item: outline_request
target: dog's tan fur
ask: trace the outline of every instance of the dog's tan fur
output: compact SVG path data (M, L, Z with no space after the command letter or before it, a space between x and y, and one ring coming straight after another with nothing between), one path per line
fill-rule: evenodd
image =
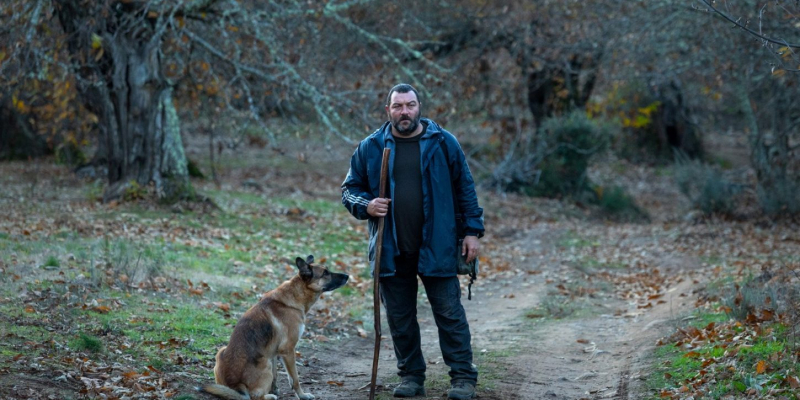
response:
M333 290L344 285L349 277L345 274L332 273L322 266L312 265L313 257L309 256L307 260L296 258L299 274L283 283L277 288L265 294L260 301L248 310L237 323L227 346L220 348L216 355L216 364L214 370L216 384L207 385L199 390L225 399L236 400L252 399L256 400L277 399L277 386L275 382L277 358L281 358L289 376L290 383L297 397L304 400L313 399L313 395L302 390L297 373L295 361L295 347L305 328L305 315L323 292Z

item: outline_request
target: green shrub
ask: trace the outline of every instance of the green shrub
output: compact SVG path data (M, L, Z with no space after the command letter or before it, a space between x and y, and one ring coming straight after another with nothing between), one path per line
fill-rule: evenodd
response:
M614 186L608 190L603 190L599 188L595 190L598 196L598 201L604 215L612 219L635 220L648 218L647 214L637 206L633 198L622 188L618 186Z
M88 158L87 157L79 145L73 140L67 140L55 147L55 163L72 166L76 166L84 164L88 162Z
M190 159L187 159L187 169L190 177L199 178L204 180L205 176L202 172L197 164L197 163Z
M691 110L683 100L685 93L678 81L673 80L650 83L635 80L630 83L614 85L607 93L605 97L592 102L588 107L590 115L601 115L618 123L621 127L612 144L613 149L619 157L637 163L647 163L666 164L671 160L673 148L679 149L693 158L701 158L704 153L701 139L695 129Z
M148 190L146 186L141 186L138 182L134 180L130 180L126 186L122 197L124 201L133 201L142 199L146 198L148 194Z
M723 174L716 168L697 160L693 160L681 153L676 153L675 170L674 176L680 190L691 202L693 207L700 210L706 215L715 214L732 214L737 206L737 196L740 191L740 186L724 178Z
M759 202L764 212L770 215L777 215L786 214L795 215L800 214L800 190L800 184L789 179L783 179L781 182L772 184L769 188L762 184L759 184L757 189Z
M544 121L538 132L537 158L540 160L538 182L532 185L525 186L523 191L530 195L546 197L554 197L577 196L592 189L586 174L590 159L607 148L610 136L610 128L607 124L591 119L583 111L575 111L565 116L552 118Z

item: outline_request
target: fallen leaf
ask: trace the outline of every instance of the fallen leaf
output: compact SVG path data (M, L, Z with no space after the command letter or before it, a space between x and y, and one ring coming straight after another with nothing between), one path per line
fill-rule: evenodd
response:
M91 308L93 311L104 314L105 313L107 313L111 311L110 307L102 305Z
M787 376L785 380L789 385L792 389L796 389L800 388L800 381L797 377L793 376Z
M767 366L766 361L762 360L756 364L756 373L758 374L762 374L766 372L767 368Z
M694 351L691 351L685 354L684 353L684 357L689 358L696 358L700 357L700 354L698 352Z

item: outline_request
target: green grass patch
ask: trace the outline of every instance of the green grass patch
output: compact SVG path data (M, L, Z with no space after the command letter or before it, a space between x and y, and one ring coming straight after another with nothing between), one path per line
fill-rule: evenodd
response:
M72 343L72 347L73 347L79 350L85 350L94 353L102 352L104 348L103 343L100 339L94 336L84 333L80 333L77 339Z
M225 211L187 212L176 214L169 207L161 208L134 203L121 204L115 209L99 207L77 217L103 226L104 231L57 229L48 233L38 231L26 236L0 233L0 254L10 273L0 274L0 293L14 302L0 303L0 331L4 335L0 345L0 358L10 360L20 354L24 357L42 357L56 363L79 354L109 364L116 363L140 369L150 366L162 371L184 370L208 374L207 363L213 360L215 350L227 341L238 316L257 301L258 296L294 274L294 268L287 268L287 259L313 254L318 260L324 257L333 271L367 275L368 271L354 255L365 253L366 239L362 230L353 229L355 222L336 199L298 200L289 195L278 197L231 191L212 192ZM358 297L362 292L353 286L346 286L330 294L336 303L345 305L343 319L347 321L314 328L328 334L359 321L370 331L371 311ZM46 208L35 212L44 217L56 217L59 211ZM190 293L188 280L203 291L200 295ZM340 260L358 265L339 268L335 262ZM28 292L23 304L15 301L23 290ZM291 211L292 207L300 208L301 214Z
M60 266L60 263L58 258L52 255L48 257L43 265L45 267L51 267L56 268Z
M587 270L604 269L624 269L629 268L627 264L620 262L602 262L596 258L590 257L586 257L581 260L579 265L575 267L585 273L588 273Z
M599 246L599 243L589 238L584 237L580 236L577 232L570 230L560 237L558 241L558 246L565 248L576 248L576 249L588 247L594 247Z
M701 376L714 377L708 383L691 389L686 395L697 392L702 398L717 399L737 398L749 392L755 392L757 396L766 395L770 388L788 387L787 376L797 377L800 373L800 366L794 363L794 352L792 332L784 324L776 322L761 324L757 330L738 323L731 323L729 317L723 313L701 313L690 323L699 329L713 322L717 331L723 330L728 333L714 337L728 337L728 340L694 340L691 348L669 344L658 347L654 354L653 370L647 377L645 384L649 391L647 399L659 399L663 390L679 393L682 386L692 387L691 383L696 383ZM792 394L788 399L798 399L797 394Z
M689 321L689 325L698 328L702 328L707 326L711 323L717 324L717 325L731 320L730 319L729 316L724 313L696 313L693 318Z
M499 382L507 375L505 374L506 366L504 360L512 356L515 353L510 349L502 349L498 350L476 351L474 357L479 373L479 390L495 390L498 386Z

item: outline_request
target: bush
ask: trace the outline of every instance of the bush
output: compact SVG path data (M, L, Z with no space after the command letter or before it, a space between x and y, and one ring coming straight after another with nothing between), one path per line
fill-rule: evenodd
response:
M771 295L767 293L765 288L749 287L740 288L738 287L724 298L723 304L728 315L733 318L739 321L744 321L750 313L765 306L766 299Z
M67 140L55 147L55 161L60 164L71 166L79 166L87 163L88 159L83 150L74 140Z
M602 211L606 216L612 219L631 220L648 219L647 214L637 206L633 198L620 187L616 186L605 191L602 187L595 189L598 197L598 201Z
M700 210L706 215L717 214L729 215L733 213L737 205L737 195L741 190L740 186L724 178L723 174L716 168L697 160L691 160L684 154L677 151L676 156L674 176L680 190L691 202L693 207Z
M762 184L758 184L758 194L759 202L764 212L770 215L779 215L784 214L795 215L800 214L800 184L784 178L780 183L774 184L767 188Z
M703 156L703 148L701 140L695 131L691 111L683 100L683 91L679 83L675 80L648 85L638 80L624 85L615 85L603 99L592 102L588 108L591 115L602 115L619 123L622 128L613 143L613 149L621 158L638 163L654 163L664 164L670 161L673 149L679 149L694 159Z
M524 191L530 195L548 197L577 196L592 190L586 174L590 159L595 155L605 150L608 146L611 130L607 124L590 119L583 111L575 111L565 116L552 118L544 121L538 132L537 159L541 160L538 167L540 171L538 182L524 187Z
M192 160L187 158L187 167L188 173L190 177L203 179L206 177L205 176L202 172L197 163Z

